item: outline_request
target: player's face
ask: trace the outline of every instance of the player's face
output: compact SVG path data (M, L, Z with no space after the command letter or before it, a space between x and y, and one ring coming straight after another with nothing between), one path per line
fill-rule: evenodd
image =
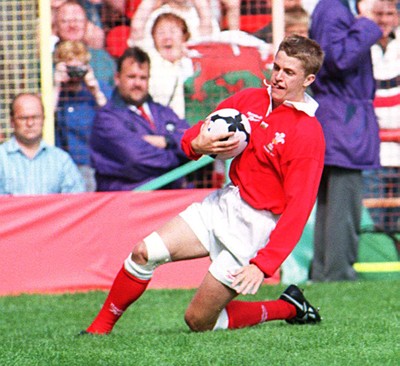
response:
M148 95L149 81L149 63L140 64L131 58L127 58L122 63L120 72L115 75L115 83L123 99L129 104L140 105L144 102Z
M271 76L272 96L273 102L275 107L281 104L286 100L296 102L304 101L304 95L305 89L315 80L315 75L310 75L306 76L304 70L302 63L299 59L289 56L283 51L279 51L276 55Z
M184 44L185 43L183 31L179 25L175 22L167 20L164 20L159 23L154 31L154 43L156 48L162 57L170 62L174 62L178 60L183 56Z
M25 145L32 145L37 143L41 140L44 121L44 115L41 103L38 98L28 95L18 97L14 104L14 115L12 118L12 125L14 128L14 136L19 142Z
M79 5L69 4L61 7L58 11L56 20L57 34L62 41L79 41L83 40L86 31L87 19L85 14L82 8Z
M398 13L397 14L396 4L394 3L383 1L376 1L373 8L372 13L375 21L381 29L383 34L383 38L387 38L391 32L395 29L399 22Z

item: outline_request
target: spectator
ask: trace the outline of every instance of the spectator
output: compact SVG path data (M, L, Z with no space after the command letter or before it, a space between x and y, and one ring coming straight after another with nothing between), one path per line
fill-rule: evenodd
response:
M87 22L85 33L83 39L88 46L95 48L103 48L105 40L105 33L102 27L100 20L99 15L96 11L102 0L80 0L76 2L78 2L84 7L87 15L89 11L92 16ZM55 39L54 44L59 41L57 34L57 29L56 14L59 7L69 0L51 0L52 27L52 32Z
M155 101L172 108L177 115L181 118L185 118L185 107L184 84L185 79L193 74L193 67L191 59L186 56L186 49L185 45L190 37L189 31L185 21L177 15L173 13L162 13L155 21L152 30L152 35L155 47L148 51L151 61L150 79L149 90Z
M378 126L372 102L375 91L370 48L382 35L380 28L371 18L370 9L361 6L358 14L355 1L321 0L314 9L311 20L310 36L320 44L326 55L319 77L311 87L320 106L316 114L323 127L327 144L324 170L318 195L314 244L314 256L312 264L311 279L315 281L331 281L354 280L358 277L353 267L357 258L362 204L363 185L362 170L379 168L379 143Z
M152 44L151 31L154 21L161 13L168 12L172 12L177 14L187 22L192 39L198 39L199 37L208 36L218 33L220 29L217 19L214 16L210 4L205 5L204 0L165 0L161 2L162 6L157 6L157 0L142 0L131 22L131 28L130 37L128 41L129 46L137 45L146 49Z
M14 135L0 146L0 194L22 195L27 194L75 193L84 191L84 182L78 169L71 158L65 151L49 145L42 140L42 133L44 121L44 110L40 97L34 94L23 93L16 96L13 100L10 107L11 125L14 129Z
M309 15L304 8L300 7L293 7L285 11L285 24L284 28L285 36L289 36L295 34L302 35L300 36L308 37L309 29Z
M154 102L148 92L150 72L150 60L147 53L136 47L127 49L123 55L118 59L115 79L116 87L110 101L98 111L94 121L91 139L91 155L93 166L96 171L97 191L109 191L130 190L177 167L186 160L185 155L181 149L180 144L181 137L188 126L187 122L179 118L170 108ZM167 188L180 188L182 181L171 183Z
M104 0L78 0L78 1L82 6L85 10L88 19L88 23L92 23L99 28L104 32L103 28L102 15L104 3ZM104 41L103 44L98 48L100 48L104 47ZM103 39L104 40L104 36Z
M398 26L399 19L396 7L396 0L382 0L375 3L372 12L374 19L381 29L383 34L379 41L372 48L372 58L374 75L377 87L375 102L375 111L377 115L380 129L381 140L380 149L380 160L382 167L376 171L364 171L364 183L367 197L380 198L399 197L400 193L400 75L400 30ZM370 208L370 214L377 228L391 233L400 231L400 207L389 207L387 208Z
M103 0L104 3L115 13L123 16L129 18L133 15L132 14L136 9L141 0Z
M81 41L88 45L85 41L85 36L88 26L88 22L85 10L78 2L72 0L68 0L58 7L55 18L57 35L60 41ZM115 62L107 52L103 48L98 49L88 46L89 51L91 55L90 64L98 80L103 80L113 86L113 78L115 70Z
M315 7L319 0L302 0L302 7L306 10L308 14L312 14L313 11Z
M270 22L263 27L255 32L254 33L255 36L263 40L268 43L273 43L272 34L272 22ZM300 0L285 0L284 3L284 9L285 13L289 10L301 8L302 6L302 1ZM271 4L270 0L268 2L267 9L269 13L271 10Z
M224 20L223 23L227 25L223 29L230 30L240 30L240 6L241 0L220 0L220 5L224 14L222 18Z
M56 114L56 145L70 153L74 161L78 166L85 179L87 191L95 191L95 186L94 169L90 166L89 145L89 138L94 117L97 107L104 106L111 95L112 89L108 84L97 80L89 63L90 58L90 54L84 43L79 41L65 41L58 44L54 54L55 67L54 78L54 90Z

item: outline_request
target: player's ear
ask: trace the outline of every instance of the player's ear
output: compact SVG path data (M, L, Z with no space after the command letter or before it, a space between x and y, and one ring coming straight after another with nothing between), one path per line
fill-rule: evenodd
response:
M309 74L305 79L303 83L303 87L306 88L313 83L316 77L314 74Z

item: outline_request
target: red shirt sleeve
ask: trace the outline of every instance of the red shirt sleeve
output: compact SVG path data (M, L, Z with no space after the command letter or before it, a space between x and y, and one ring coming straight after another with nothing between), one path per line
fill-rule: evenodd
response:
M322 169L320 160L303 159L296 162L290 162L287 168L285 186L285 191L287 195L287 204L277 223L265 247L260 250L250 263L255 264L264 273L266 277L271 277L276 272L283 262L293 250L300 239L303 231L313 207L317 193Z
M203 124L203 120L197 123L197 124L186 130L181 141L181 145L182 149L189 159L196 160L198 160L202 155L200 154L196 154L193 150L191 143L194 138L198 135L202 124Z

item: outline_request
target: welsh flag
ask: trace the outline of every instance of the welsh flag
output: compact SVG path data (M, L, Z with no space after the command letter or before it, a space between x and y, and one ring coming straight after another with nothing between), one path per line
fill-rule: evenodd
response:
M197 51L192 59L194 68L194 75L185 81L185 97L186 119L190 124L194 124L203 119L216 107L219 102L231 95L247 87L261 87L263 78L269 79L270 74L269 70L272 59L272 54L262 55L258 47L237 45L237 44L218 42L204 42L196 45L190 46L190 49Z

